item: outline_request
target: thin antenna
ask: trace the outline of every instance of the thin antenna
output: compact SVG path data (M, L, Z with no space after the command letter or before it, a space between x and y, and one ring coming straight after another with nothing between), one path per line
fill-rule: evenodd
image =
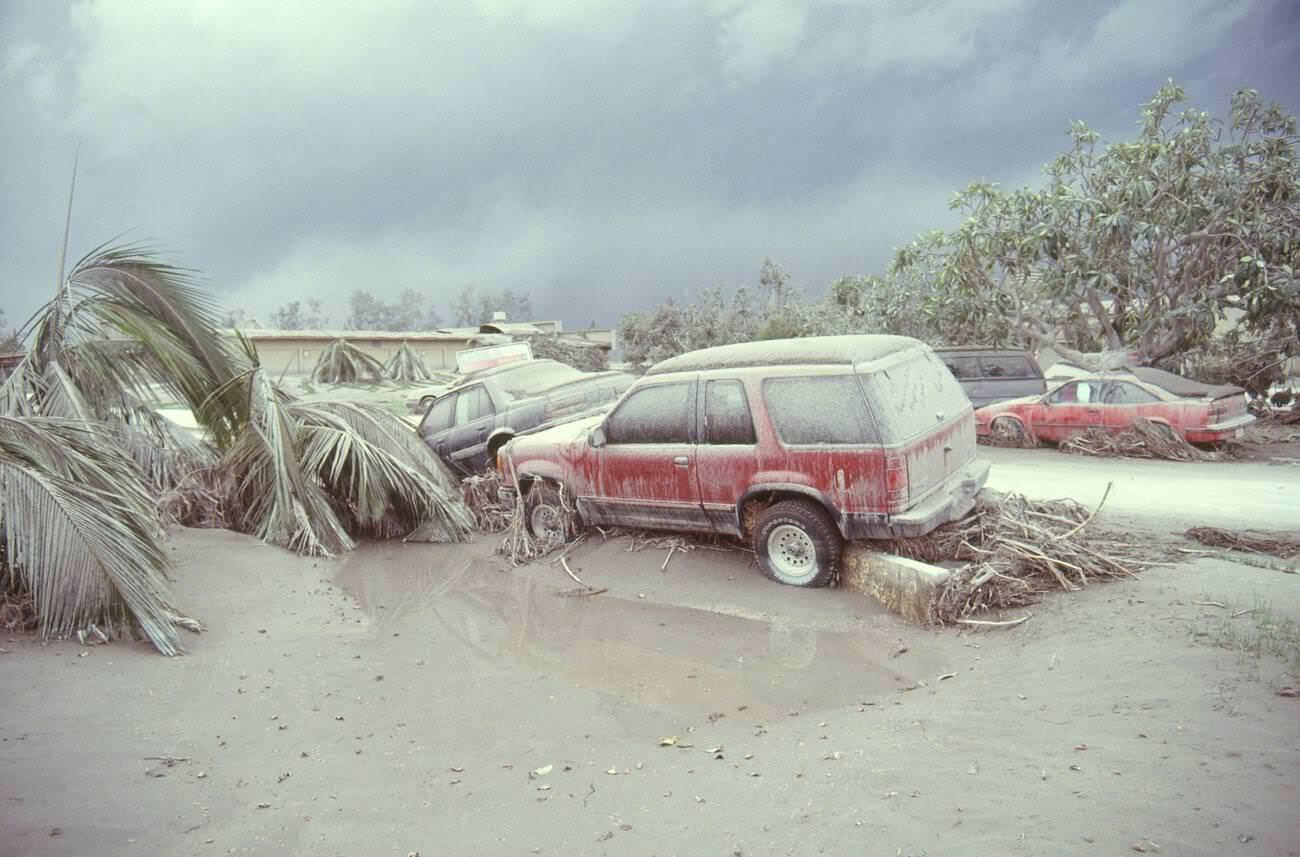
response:
M79 155L80 143L78 142L74 156L74 163L70 185L65 220L65 229L59 257L58 278L56 285L56 292L63 287L65 275L67 251L70 233L70 227L77 172L79 161Z

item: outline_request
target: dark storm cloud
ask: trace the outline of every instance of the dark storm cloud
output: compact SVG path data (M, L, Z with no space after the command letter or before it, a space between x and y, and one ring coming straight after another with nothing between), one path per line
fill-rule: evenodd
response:
M1140 103L1169 75L1187 84L1192 104L1221 114L1231 89L1252 85L1272 98L1292 98L1300 58L1293 4L1136 0L1099 4L1032 2L853 3L848 0L672 3L522 2L499 0L446 4L416 2L267 4L245 0L202 4L117 0L65 5L33 1L5 6L0 31L0 140L4 144L0 303L14 322L51 281L72 150L83 145L73 249L82 249L125 230L163 243L183 262L203 270L230 303L263 314L286 300L318 294L337 316L354 288L385 294L418 287L448 303L465 284L530 292L538 311L576 324L616 322L619 313L719 282L752 282L764 256L772 256L814 293L838 276L881 269L893 248L922 230L951 224L950 193L976 178L1025 183L1064 145L1067 122L1080 117L1113 136L1130 133Z

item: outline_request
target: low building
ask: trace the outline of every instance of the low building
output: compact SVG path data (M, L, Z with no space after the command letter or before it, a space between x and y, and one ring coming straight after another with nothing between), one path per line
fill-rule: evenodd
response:
M456 352L469 348L509 341L515 338L527 338L552 334L592 344L607 351L614 346L614 332L605 328L565 332L558 320L526 323L490 323L475 327L450 328L427 331L404 331L239 329L240 333L252 343L263 368L273 377L309 376L324 349L333 341L343 339L382 362L387 362L405 341L419 356L430 370L456 370Z

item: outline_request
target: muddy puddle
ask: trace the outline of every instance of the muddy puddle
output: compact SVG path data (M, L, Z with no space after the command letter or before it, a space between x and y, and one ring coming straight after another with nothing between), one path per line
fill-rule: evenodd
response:
M379 636L419 628L432 634L437 646L454 639L475 658L502 668L526 670L557 678L578 687L608 692L624 702L700 715L746 707L756 714L825 709L876 699L944 672L944 665L934 656L914 651L896 659L897 638L881 630L821 631L776 620L767 621L644 601L631 601L606 594L587 596L545 585L503 567L499 560L477 555L474 547L438 546L438 550L389 543L362 546L343 562L334 581L352 596Z

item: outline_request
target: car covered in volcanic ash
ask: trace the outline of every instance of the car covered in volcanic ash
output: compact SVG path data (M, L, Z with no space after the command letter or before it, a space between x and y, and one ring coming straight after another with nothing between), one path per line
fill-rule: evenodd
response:
M823 586L834 579L844 539L916 537L969 513L988 474L988 463L976 459L974 412L961 388L928 346L907 337L862 335L806 338L720 346L682 355L656 364L605 414L536 433L521 434L503 448L498 459L505 497L522 494L529 529L549 539L564 537L567 506L586 524L717 533L750 538L762 570L779 582L802 586Z
M1239 436L1256 419L1247 412L1247 399L1244 389L1230 385L1209 385L1154 368L1138 367L1126 372L1091 373L1080 370L1073 377L1051 381L1051 389L1042 396L1031 396L990 405L976 410L977 432L982 436L993 436L1014 441L1028 437L1041 441L1061 442L1094 430L1114 434L1129 429L1139 417L1166 427L1190 443L1216 444Z
M585 372L551 359L534 359L488 368L466 374L453 388L431 400L417 429L420 438L455 472L462 476L478 473L494 460L499 448L521 431L538 428L608 408L635 380L627 373L615 371Z

